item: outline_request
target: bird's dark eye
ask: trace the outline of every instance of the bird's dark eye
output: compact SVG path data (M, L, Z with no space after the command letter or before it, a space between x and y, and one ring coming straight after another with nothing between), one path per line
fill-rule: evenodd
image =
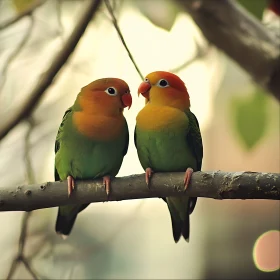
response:
M115 96L118 94L117 90L113 87L108 87L105 91L108 95Z
M147 78L145 78L145 82L149 83L149 79Z
M169 85L168 81L164 79L160 79L162 80L159 80L157 84L159 87L164 87L162 88L167 87L169 86Z

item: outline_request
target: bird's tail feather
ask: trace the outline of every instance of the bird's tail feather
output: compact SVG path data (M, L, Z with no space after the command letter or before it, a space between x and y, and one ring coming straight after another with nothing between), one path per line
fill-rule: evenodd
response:
M182 222L181 232L184 238L187 242L189 242L190 230L190 219L189 215L186 215L186 219Z
M190 227L189 216L190 215L187 215L185 220L183 221L179 220L174 217L174 215L171 215L172 227L174 241L177 243L182 235L186 241L189 242Z
M64 239L69 235L71 231L77 216L77 213L76 215L72 215L69 219L69 216L63 215L61 214L61 210L59 209L57 217L55 229L58 234L62 235L63 239Z
M66 239L67 237L70 233L72 229L78 214L80 212L86 208L89 204L84 204L82 205L74 205L71 209L71 206L65 206L59 207L56 223L55 229L57 233L61 235L63 239ZM65 208L68 209L69 213L65 212ZM61 210L64 209L64 211Z
M167 202L171 218L172 224L173 237L176 244L179 240L182 235L186 241L189 242L190 232L190 218L189 216L192 212L196 204L196 202L197 198L189 198L187 202L186 212L183 216L181 215L180 214L179 210L176 205L176 200L178 200L178 198L168 197L164 200ZM182 201L182 202L184 206L185 201Z

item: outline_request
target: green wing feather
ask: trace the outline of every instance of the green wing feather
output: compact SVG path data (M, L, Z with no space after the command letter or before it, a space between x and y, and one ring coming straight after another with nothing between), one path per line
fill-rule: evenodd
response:
M188 117L189 121L189 131L187 135L187 141L191 148L191 149L194 153L197 163L197 171L201 170L203 154L203 146L201 134L199 124L197 119L195 115L189 110L185 113Z
M186 113L189 119L189 131L187 135L187 141L191 148L191 149L194 153L197 163L197 168L196 172L201 170L203 154L203 146L201 134L199 124L197 118L190 110ZM188 211L189 215L192 213L195 207L197 200L198 199L193 197L189 199L189 206Z
M125 129L126 137L125 135L126 139L125 146L123 151L123 155L124 157L127 153L129 144L129 131L126 119L125 121Z
M64 115L61 123L58 130L55 142L55 154L57 153L60 148L60 136L63 130L64 125L65 121L67 118L70 112L71 114L72 110L72 107L71 107L67 109ZM62 179L60 178L56 168L55 166L55 181L58 181Z

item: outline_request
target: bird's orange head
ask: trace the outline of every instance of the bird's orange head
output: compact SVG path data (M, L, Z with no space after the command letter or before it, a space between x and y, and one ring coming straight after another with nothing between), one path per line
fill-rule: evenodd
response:
M145 81L141 83L138 89L138 94L142 94L148 101L150 103L156 105L170 106L184 110L189 109L190 105L189 95L184 83L179 77L172 73L168 72L161 71L157 71L151 73L146 76Z
M132 104L132 99L129 87L126 82L120 79L116 78L103 78L94 81L86 86L82 88L77 98L78 107L83 111L89 114L93 113L109 115L117 115L123 112L123 109L127 107L130 108Z

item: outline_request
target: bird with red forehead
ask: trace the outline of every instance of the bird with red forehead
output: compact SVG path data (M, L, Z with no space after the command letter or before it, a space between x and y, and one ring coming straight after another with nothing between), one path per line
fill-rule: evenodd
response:
M153 172L185 172L184 181L185 189L187 188L193 171L201 170L203 151L203 147L199 124L195 116L190 109L190 100L188 92L184 83L179 77L172 73L161 71L155 71L146 76L145 81L141 83L138 89L138 93L144 96L146 100L146 104L138 114L136 119L135 136L135 143L139 159L142 166L146 173L146 182L148 186ZM171 218L173 233L173 237L176 243L182 235L188 242L190 233L189 216L193 211L196 205L197 197L192 197L183 196L181 197L168 197L164 198L168 206Z
M116 176L121 166L124 157L127 152L129 140L129 134L126 120L123 114L123 109L132 105L132 99L129 88L126 82L120 79L114 78L105 78L94 81L82 88L75 101L74 105L68 109L65 113L56 138L55 147L55 180L67 180L69 197L75 189L75 179L90 179L103 178L103 181L107 195L109 195L111 178ZM80 205L68 205L59 207L56 225L56 232L64 237L69 236L78 213L87 207L88 204Z

